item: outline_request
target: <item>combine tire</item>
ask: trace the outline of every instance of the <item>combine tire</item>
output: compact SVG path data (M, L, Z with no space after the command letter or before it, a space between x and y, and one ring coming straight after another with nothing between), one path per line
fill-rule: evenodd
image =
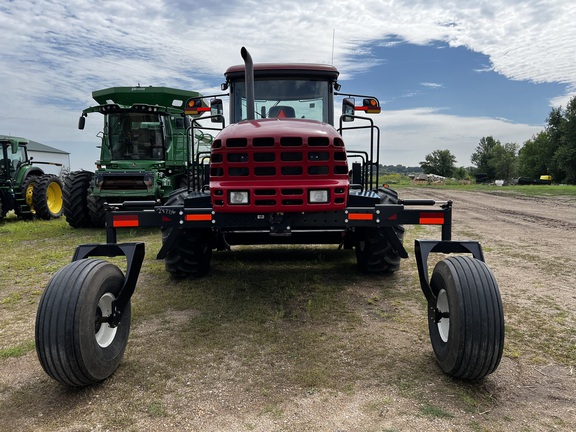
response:
M181 231L174 246L165 259L165 268L172 276L179 279L190 276L197 277L205 276L209 271L212 254L211 240L212 234L209 229L189 229ZM166 202L165 206L176 205L182 205L186 193L185 191L172 197ZM166 242L173 228L162 228L162 236L163 244Z
M87 199L89 194L90 186L93 177L93 173L86 171L76 171L67 176L64 183L63 198L64 205L63 212L66 219L70 226L74 228L84 228L91 227L92 225L88 209Z
M105 225L105 218L106 212L104 204L105 204L105 199L91 195L87 197L88 210L91 222L93 227L99 228L103 228Z
M60 217L63 209L63 200L62 196L63 192L63 185L61 180L55 175L45 175L38 177L34 186L32 196L33 207L37 218L43 219L47 220Z
M52 277L41 298L38 309L35 331L37 355L43 368L49 376L64 384L72 386L87 386L102 381L111 375L117 368L123 356L129 335L131 314L130 302L125 308L120 325L111 327L100 319L109 316L112 302L123 286L124 276L118 267L100 259L83 259L71 263L61 269Z
M492 273L484 262L465 256L453 256L439 262L432 272L431 287L436 297L436 304L429 304L429 333L435 355L442 371L456 378L473 380L482 378L496 370L501 359L504 341L504 321L502 304L497 283Z

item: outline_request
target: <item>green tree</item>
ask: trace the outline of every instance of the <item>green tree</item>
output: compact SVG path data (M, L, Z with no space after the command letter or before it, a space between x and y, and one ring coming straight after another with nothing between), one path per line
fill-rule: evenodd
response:
M518 172L520 176L528 177L534 179L539 178L540 175L547 174L552 174L551 163L552 165L552 157L550 154L550 148L551 146L548 133L544 130L531 139L526 141L523 146L519 151L518 156Z
M425 161L420 162L420 165L425 174L434 174L446 177L451 177L453 173L456 160L455 156L448 150L436 150L425 156Z
M547 126L545 131L548 137L547 146L542 157L548 161L548 172L558 181L563 181L566 176L566 172L561 167L561 161L558 160L558 151L562 145L565 127L565 121L561 107L551 109L551 111L547 120Z
M576 184L576 95L569 102L565 110L560 107L552 109L547 119L546 129L530 140L526 141L519 152L519 173L524 176L536 178L544 174L549 174L553 176L554 181Z
M469 178L469 174L470 174L466 168L461 166L462 167L455 168L453 172L453 177L457 179L458 180L464 180Z
M507 180L516 176L517 170L517 159L518 145L515 143L506 143L503 145L499 143L494 147L490 164L494 170L495 178Z
M502 144L491 136L481 138L480 142L471 157L471 161L477 168L477 172L486 174L488 178L493 179L496 177L495 167L493 165L493 158L495 154L495 147Z
M565 181L572 184L576 183L576 97L572 97L567 106L563 114L563 121L561 124L560 136L558 149L556 150L555 157L559 170L565 173Z

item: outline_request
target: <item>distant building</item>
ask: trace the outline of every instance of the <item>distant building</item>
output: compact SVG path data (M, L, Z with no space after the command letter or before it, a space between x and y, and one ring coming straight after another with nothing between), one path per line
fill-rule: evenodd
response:
M28 156L34 159L32 161L46 162L61 163L62 167L53 165L39 164L37 165L46 173L59 175L63 169L65 171L70 171L70 153L40 143L35 141L29 140L28 149Z

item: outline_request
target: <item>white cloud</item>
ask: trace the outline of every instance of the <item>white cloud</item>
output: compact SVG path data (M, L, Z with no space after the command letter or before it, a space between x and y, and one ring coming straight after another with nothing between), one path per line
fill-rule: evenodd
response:
M504 120L485 117L465 117L443 114L431 109L415 109L399 111L383 112L381 123L383 132L384 152L388 149L393 152L407 152L405 156L408 162L417 164L424 159L425 155L439 149L449 149L456 157L458 166L471 166L470 158L482 137L491 136L503 143L512 142L522 145L525 141L542 130L543 127L511 123Z
M391 34L408 43L424 44L441 40L452 46L464 46L488 56L491 64L486 67L512 79L566 83L566 95L560 95L550 104L566 103L576 87L576 3L568 1L508 0L465 2L454 0L418 0L387 2L368 0L361 2L333 0L279 2L270 0L235 0L224 3L211 1L158 0L154 2L102 0L15 0L1 3L0 10L2 104L0 108L0 132L23 136L72 151L72 161L88 154L79 155L77 151L96 144L90 133L76 131L76 122L81 109L92 104L91 91L109 86L132 85L164 85L203 91L218 86L226 67L241 62L239 51L244 44L257 62L333 62L341 69L341 79L352 79L383 60L374 57L369 47L372 43L389 44L399 43ZM450 133L456 126L449 122L473 123L480 133L474 139L490 133L502 141L514 130L524 130L524 137L513 141L527 140L534 126L511 124L492 119L473 119L447 118L438 113L425 115L424 109L403 112L418 128L410 130L411 123L389 136L399 141L392 149L402 163L422 159L422 150L416 158L415 132L424 130L435 146L448 141L458 150L465 137ZM415 138L407 144L402 143L401 136ZM395 112L388 120L403 116L402 112ZM458 163L466 164L463 152Z
M381 131L380 163L385 165L395 164L401 159L404 166L419 166L419 162L423 161L426 155L436 150L449 150L457 159L456 165L468 167L472 165L470 158L478 145L482 137L491 136L503 143L516 143L520 145L542 130L543 127L512 123L505 120L486 117L466 117L444 114L438 108L417 108L408 110L384 111L378 116L374 117L374 121ZM343 136L348 147L355 149L367 149L366 138L359 133L348 136L345 131Z
M420 83L420 85L425 87L432 88L440 88L444 87L444 85L440 83L427 82L424 82Z

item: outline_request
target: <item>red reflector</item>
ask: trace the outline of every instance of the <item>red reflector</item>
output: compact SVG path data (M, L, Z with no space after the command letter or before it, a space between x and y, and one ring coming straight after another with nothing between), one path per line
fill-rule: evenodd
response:
M190 115L198 115L201 113L210 111L210 107L196 107L192 108L185 108L185 114Z
M136 215L116 215L114 216L113 217L113 227L138 227L139 225L138 216Z
M348 219L351 220L372 220L373 218L373 214L371 213L366 214L362 213L351 213L348 215Z
M420 218L419 223L421 224L440 225L444 224L444 213L440 212L423 212L421 213L420 214Z
M186 214L185 216L185 220L188 221L211 221L212 219L212 215L210 214Z

